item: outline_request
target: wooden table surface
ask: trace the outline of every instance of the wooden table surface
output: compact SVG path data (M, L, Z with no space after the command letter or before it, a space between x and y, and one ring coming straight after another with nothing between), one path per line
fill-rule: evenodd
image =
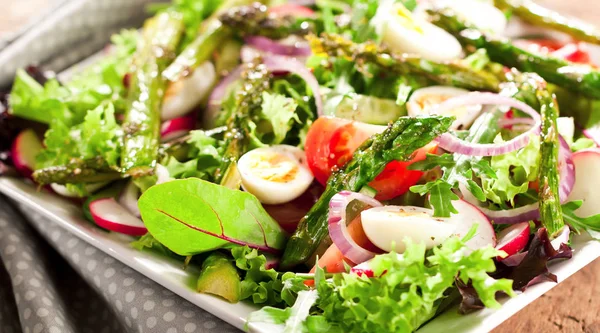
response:
M598 315L600 311L600 258L557 286L498 327L493 333L536 332L552 333L557 332L584 332L589 333L596 332L600 333L600 319ZM579 17L589 22L595 23L600 20L600 0L537 0L537 2L567 14ZM46 7L53 0L0 0L0 8L4 9L5 14L0 22L0 33L14 28L15 24L29 18L28 12L32 8Z

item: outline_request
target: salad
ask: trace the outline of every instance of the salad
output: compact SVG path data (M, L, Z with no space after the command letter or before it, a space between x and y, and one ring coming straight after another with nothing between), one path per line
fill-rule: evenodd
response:
M595 127L600 119L600 73L587 50L600 42L600 31L525 0L383 0L252 1L244 0L176 0L171 4L152 5L152 15L139 30L127 30L115 35L100 60L69 77L57 78L33 67L18 71L10 94L3 97L0 115L0 174L25 178L40 188L82 203L84 217L102 229L133 236L132 246L142 251L153 251L202 268L195 289L234 302L251 302L261 307L247 321L278 324L284 332L410 332L457 304L461 312L500 307L499 299L513 296L539 281L557 281L547 265L571 257L570 236L584 232L600 240L600 175L600 141ZM547 33L514 37L507 34L509 20L544 28Z

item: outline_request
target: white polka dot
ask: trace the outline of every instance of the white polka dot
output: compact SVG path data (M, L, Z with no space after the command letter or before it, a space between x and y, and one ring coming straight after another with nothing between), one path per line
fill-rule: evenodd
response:
M80 258L79 254L77 253L73 253L71 257L74 263L78 263Z
M124 267L122 270L123 273L128 274L132 274L133 272L133 270L128 267Z
M41 323L37 323L33 328L33 333L38 333L42 332L42 331L44 327Z
M40 287L41 285L38 279L34 278L33 278L29 280L30 285L34 286L35 287Z
M144 303L143 308L145 311L149 311L153 310L155 306L155 302L153 301L149 300Z
M168 329L166 333L177 333L177 328L173 327L172 327Z
M6 254L12 254L16 252L16 248L15 246L11 244L11 245L6 246L5 250Z
M94 260L90 260L87 264L87 268L89 271L93 271L96 267L97 266L97 262Z
M132 302L135 298L135 291L130 291L128 292L127 292L125 300L127 300L125 301L129 303Z
M131 328L132 327L132 323L129 317L125 317L125 321L127 326Z
M162 305L166 307L170 307L174 305L175 303L176 302L172 299L165 299L162 301Z
M52 326L51 328L50 326L49 333L61 333L61 331L58 327L54 326Z
M123 284L123 286L130 286L134 284L135 282L136 281L132 278L128 277L129 278L124 279Z
M14 242L20 242L20 238L14 234L10 234L8 238L10 238L8 239Z
M63 320L59 317L58 316L56 317L55 318L56 323L60 326L64 326L64 324Z
M21 254L23 257L23 258L29 261L33 261L31 260L33 259L30 253L28 252L24 252Z
M154 294L154 290L149 288L144 288L142 291L143 295L146 296L150 296Z
M23 281L24 279L22 275L16 275L14 279L13 280L13 284L16 286L20 285Z
M131 316L133 319L137 319L138 313L138 309L135 307L134 306L131 310Z
M104 273L104 277L107 278L109 278L113 276L116 272L113 268L108 268Z
M115 303L116 308L120 311L122 311L123 307L122 302L120 300L116 300Z
M146 326L151 329L155 327L157 323L157 321L156 317L149 317L146 321Z
M32 313L32 310L30 308L26 308L23 313L23 318L27 320L28 319L29 319Z
M42 301L45 305L49 306L52 306L52 301L48 298L44 296L42 297Z
M91 247L87 247L84 252L86 256L87 255L90 256L96 253L98 251L95 248Z
M60 238L61 234L59 230L54 230L56 231L53 231L51 235L51 239L56 242Z
M16 266L18 269L23 270L28 269L29 267L29 265L24 261L19 261Z
M67 243L66 245L70 248L74 248L79 242L80 241L76 238L71 238Z
M207 321L203 323L203 326L208 329L212 329L216 327L216 323L213 321Z
M108 287L108 290L111 295L115 295L117 290L117 286L116 283L112 282Z
M29 301L35 298L36 297L36 293L33 291L30 290L25 293L24 298L28 301Z
M195 331L196 331L197 327L196 324L192 323L187 323L184 328L184 331L187 333L191 333Z
M195 315L194 311L187 310L182 313L182 315L186 318L191 318L195 316Z
M43 308L39 308L36 313L38 317L44 317L48 316L49 312L47 309Z
M163 320L167 322L170 322L174 320L176 316L174 312L170 311L166 313L165 313L163 317Z
M115 259L111 257L108 257L104 258L103 262L106 264L111 264L115 262Z

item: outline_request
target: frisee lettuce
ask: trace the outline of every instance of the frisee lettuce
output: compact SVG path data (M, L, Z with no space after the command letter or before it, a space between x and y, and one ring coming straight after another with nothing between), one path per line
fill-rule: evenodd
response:
M325 279L323 270L318 269L315 275L315 280L318 297L310 315L300 328L296 327L288 332L413 332L433 316L449 289L453 288L456 278L465 283L471 282L485 306L495 308L500 306L495 297L497 292L503 292L513 297L512 281L504 279L497 280L487 275L495 270L494 258L502 253L491 247L483 248L470 252L465 245L466 237L462 240L453 236L439 247L427 253L425 245L406 240L407 246L406 252L401 255L390 253L377 256L369 263L376 277L372 278L343 273L335 276L331 279ZM268 307L250 315L250 321L264 321L283 324L293 317L294 311L289 309L277 309Z
M482 187L483 191L487 199L496 204L503 205L508 202L514 207L515 197L519 194L526 193L529 187L529 183L537 179L539 169L540 151L540 140L538 135L532 135L529 144L523 148L504 154L490 157L490 166L495 172L495 177L491 178L481 173ZM494 142L499 143L505 142L499 135Z

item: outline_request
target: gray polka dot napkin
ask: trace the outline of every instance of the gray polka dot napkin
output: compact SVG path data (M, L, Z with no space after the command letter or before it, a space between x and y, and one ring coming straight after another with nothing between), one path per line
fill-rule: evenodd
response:
M188 302L69 233L38 214L19 208L0 195L0 333L34 332L69 333L151 332L184 333L198 332L215 333L240 331Z

